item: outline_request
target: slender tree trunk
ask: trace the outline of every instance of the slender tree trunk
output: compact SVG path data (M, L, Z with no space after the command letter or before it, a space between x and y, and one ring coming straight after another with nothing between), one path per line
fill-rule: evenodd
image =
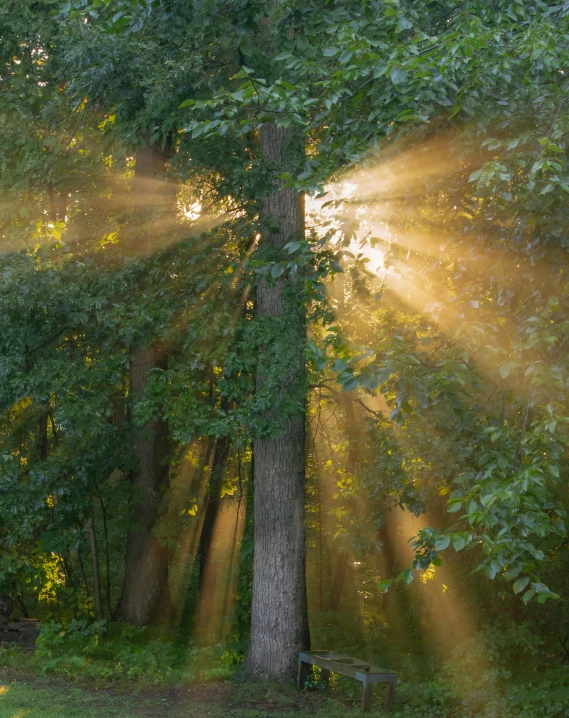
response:
M262 280L257 288L256 305L257 319L265 341L259 356L256 387L258 402L271 407L263 417L273 425L273 430L260 431L255 438L254 513L254 570L250 640L246 666L250 673L264 678L289 679L295 675L299 651L309 645L306 592L304 504L306 379L305 374L305 313L300 304L301 280L281 277L275 280ZM280 184L278 190L264 199L261 211L264 251L276 261L282 259L282 246L304 236L304 202L302 194ZM261 154L279 174L290 165L292 136L285 129L268 122L260 128ZM280 424L280 431L274 436L274 424Z
M184 598L179 618L179 624L176 638L178 645L188 646L195 624L196 612L198 608L199 594L198 584L199 580L199 541L201 536L195 535L187 548L186 564L184 568L186 576L180 584L185 586ZM194 482L198 494L201 494L201 489L204 484L205 468L213 461L212 454L213 448L211 439L207 437L202 443L200 452L199 461Z
M91 594L88 583L84 565L81 552L79 548L77 548L77 555L80 568L84 587L87 598L91 596Z
M92 565L93 578L95 613L98 622L102 621L103 617L101 594L101 584L100 577L99 558L95 528L93 517L92 516L87 519L86 524L90 542Z
M73 602L72 609L74 618L77 618L78 612L77 597L78 599L73 573L71 557L69 551L62 552L62 559L66 581L66 587L69 588L73 597Z
M141 626L168 619L171 609L171 602L168 585L168 547L161 542L154 532L158 520L162 495L168 484L168 463L169 447L167 422L159 417L134 430L135 452L139 467L132 474L131 526L128 531L124 583L117 613L128 623ZM166 359L155 346L146 350L134 349L131 356L131 379L133 400L137 399L144 391L150 370L157 367L166 368Z
M47 431L48 427L48 413L46 412L39 417L38 436L38 440L37 444L39 457L40 461L45 461L48 456L48 435Z
M170 619L172 611L172 605L168 582L168 547L161 542L154 532L158 521L162 495L168 486L168 469L169 447L167 422L161 418L156 418L139 427L134 427L134 448L139 467L132 474L133 498L131 504L131 526L128 530L124 582L116 614L129 623L140 626ZM136 153L135 188L137 206L142 212L147 204L156 203L156 190L153 181L164 172L169 153L169 146L164 150L157 144L150 144L148 140ZM166 369L167 357L159 347L155 345L148 348L139 346L132 348L130 365L131 395L134 402L143 395L151 369L157 368ZM168 192L159 192L159 202L169 202L171 198ZM152 243L153 237L144 235L142 226L139 234L147 243ZM131 240L140 241L137 231Z
M348 438L348 467L351 474L355 477L358 469L358 461L356 431L356 420L352 397L345 391L342 396L346 421L346 431ZM339 608L344 585L349 565L349 552L345 551L341 551L338 556L336 571L333 579L328 607L328 611L337 611ZM352 509L356 508L352 500Z
M396 559L394 547L394 543L396 539L397 527L397 508L393 511L385 514L384 523L379 532L378 537L383 545L383 553L385 561L385 568L386 572L385 579L389 579L394 577L396 572ZM389 607L390 592L388 591L383 594L382 601L382 609L387 611Z
M104 501L100 498L100 503L102 514L105 545L105 557L106 579L106 600L108 611L108 615L112 617L111 590L110 563L110 552L108 532L107 513Z
M328 611L337 611L340 605L341 597L349 564L349 552L342 551L338 556L336 569L332 585L328 607Z
M247 481L241 484L241 492L240 501L244 501L244 528L241 542L238 566L237 589L236 594L234 627L240 643L245 644L249 636L250 630L250 615L252 588L253 564L253 541L254 537L253 514L253 497L254 493L253 486L254 462L254 446L251 445L251 463L249 469ZM241 463L239 469L239 475L241 480Z
M198 614L200 630L207 631L212 617L213 602L215 593L215 569L210 565L208 571L208 564L211 560L211 548L216 520L219 512L224 471L229 453L230 443L229 437L220 437L216 443L210 480L209 494L202 526L199 544L199 605Z

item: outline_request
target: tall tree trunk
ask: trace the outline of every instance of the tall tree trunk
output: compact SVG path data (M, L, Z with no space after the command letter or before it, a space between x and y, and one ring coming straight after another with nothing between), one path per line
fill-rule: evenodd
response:
M198 614L200 630L206 632L211 621L215 588L215 574L210 564L208 572L208 563L211 559L211 548L216 520L219 512L224 471L229 453L230 443L229 437L220 437L216 443L210 480L209 493L199 541L199 605Z
M397 523L398 519L397 509L385 513L384 523L377 536L383 545L383 554L385 562L385 579L390 579L395 577L396 571L396 559L394 547L397 534ZM383 594L382 601L382 609L387 611L389 607L389 602L390 592L388 591Z
M92 516L87 519L86 525L89 537L91 552L93 578L94 594L95 614L98 622L102 621L103 617L101 591L100 571L99 558L94 521Z
M132 476L133 499L131 505L131 526L128 530L124 582L116 614L129 623L141 626L169 619L172 610L168 581L168 547L162 544L154 532L158 521L162 495L168 486L168 469L169 447L167 422L161 418L156 418L139 427L134 427L134 448L138 465ZM138 148L136 153L135 184L136 199L139 210L145 206L145 197L150 198L154 191L151 181L164 172L169 149L162 150L160 145L147 143ZM151 370L157 368L166 369L167 357L158 346L145 347L137 346L132 349L130 367L131 395L134 402L143 395ZM167 194L163 193L163 201L168 201Z
M128 531L124 581L117 614L128 623L141 626L167 619L171 610L171 602L168 585L168 547L162 544L154 532L158 519L162 495L168 485L168 463L169 447L167 422L158 418L134 429L134 445L138 466L132 475L133 496L130 510L131 526ZM166 357L155 347L146 350L134 349L131 356L131 376L132 394L134 401L142 394L147 383L149 373L154 367L166 368Z
M103 521L103 529L105 545L105 557L106 579L106 600L109 618L112 616L111 591L110 555L109 536L108 537L107 507L105 506L104 501L100 498L100 503Z
M37 445L39 457L40 461L45 461L48 456L48 414L47 411L39 416L38 436Z
M328 606L328 611L337 611L339 608L345 579L349 564L349 552L343 551L338 554L337 566L332 584Z
M254 500L254 569L250 640L246 666L250 673L264 678L287 679L295 675L299 651L309 645L305 567L304 487L305 471L305 405L306 401L305 352L305 313L299 302L301 280L282 277L262 280L257 288L256 305L257 318L265 344L259 355L256 386L257 397L262 406L270 406L263 418L273 424L280 424L280 432L262 431L255 437ZM277 181L278 189L263 200L261 212L263 250L274 260L281 260L284 244L304 237L304 196ZM291 133L268 122L260 128L260 146L262 155L278 174L291 165Z
M84 588L86 596L89 598L91 595L88 583L84 565L81 552L79 546L77 548L77 556L83 581Z
M342 399L346 421L346 431L348 439L348 467L351 474L355 478L358 468L357 440L356 429L356 420L352 397L346 392L342 392ZM333 579L328 607L328 611L337 611L339 608L344 585L349 565L350 554L346 551L341 551L338 556L336 571ZM352 510L355 510L355 501L350 501Z

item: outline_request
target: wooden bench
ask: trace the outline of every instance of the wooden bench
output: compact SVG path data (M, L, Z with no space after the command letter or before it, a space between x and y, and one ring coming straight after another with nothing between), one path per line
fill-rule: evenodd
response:
M309 665L321 667L323 680L328 681L330 672L333 672L354 678L362 683L362 698L361 707L363 713L371 710L373 683L387 683L387 694L385 702L385 709L389 711L393 710L395 702L397 675L393 672L357 659L352 658L332 651L306 651L299 654L298 677L298 688L302 689L306 683Z

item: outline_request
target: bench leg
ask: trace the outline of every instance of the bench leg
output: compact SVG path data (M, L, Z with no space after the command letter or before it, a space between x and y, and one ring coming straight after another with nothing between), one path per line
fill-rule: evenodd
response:
M363 683L361 708L362 712L368 712L371 710L373 690L373 683L366 681Z
M304 689L306 681L307 681L309 664L299 661L298 668L298 673L297 686L299 690Z
M330 672L328 669L322 669L321 672L321 680L327 685L329 684Z
M389 682L387 685L387 691L385 703L385 711L392 711L395 705L396 687L396 682Z

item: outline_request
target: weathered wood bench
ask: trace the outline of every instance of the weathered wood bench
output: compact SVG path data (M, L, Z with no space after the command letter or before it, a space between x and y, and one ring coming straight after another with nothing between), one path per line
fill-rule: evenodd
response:
M333 672L354 678L362 683L362 700L361 704L362 712L371 710L373 683L387 683L387 694L385 702L385 710L390 711L394 708L396 691L397 674L393 672L360 660L356 659L331 651L306 651L299 654L298 677L298 688L302 689L306 683L309 665L321 667L323 680L328 681L330 672Z

